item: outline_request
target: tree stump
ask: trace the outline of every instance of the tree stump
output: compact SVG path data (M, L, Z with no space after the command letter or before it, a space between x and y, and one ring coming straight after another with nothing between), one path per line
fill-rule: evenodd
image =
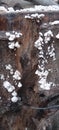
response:
M34 110L30 108L29 109L29 105L37 107L46 107L56 105L59 103L59 12L57 11L49 12L32 12L28 11L30 12L7 13L0 14L0 130L59 130L59 109L57 112L57 109L52 110Z

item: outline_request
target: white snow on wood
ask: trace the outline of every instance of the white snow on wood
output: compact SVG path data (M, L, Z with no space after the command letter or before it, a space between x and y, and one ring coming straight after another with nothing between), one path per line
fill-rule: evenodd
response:
M34 13L36 14L33 14L29 15L31 14L25 15L25 18L32 18L30 19L36 18L40 18L45 16L46 15L42 14Z
M10 32L6 32L6 36L10 36Z
M53 34L51 30L47 31L44 35L45 39L44 38L45 43L48 43L51 39L52 36L53 38Z
M13 41L15 39L15 35L14 34L10 34L9 39L9 41Z
M0 6L0 14L3 13L17 13L22 12L20 13L28 12L26 13L31 12L42 12L46 11L44 12L51 11L49 12L54 11L56 11L54 12L59 11L59 6L55 5L49 6L43 6L39 5L37 6L37 5L32 8L28 8L17 10L15 11L12 6L11 8L10 6L7 10L4 6Z
M47 82L47 78L49 74L50 71L51 73L50 69L46 69L45 66L47 63L48 65L48 59L46 59L46 57L44 55L44 47L48 44L45 44L49 42L51 37L53 37L53 34L51 30L48 30L50 31L43 33L45 34L39 33L39 37L37 41L35 42L34 46L39 50L38 57L39 58L38 63L38 68L35 73L37 75L38 75L39 78L38 83L41 89L48 90L50 90L51 86L55 85L54 86L56 85L52 82L48 81ZM50 45L49 44L46 50L45 55L51 56L50 57L54 60L52 61L56 60L55 51L55 49L53 43Z
M20 81L18 84L19 89L21 86L22 88L22 85Z
M9 64L4 66L6 67L6 70L11 70L12 68L13 67Z
M13 32L7 32L5 33L9 41L8 44L9 49L20 48L20 45L18 41L15 42L15 40L14 42L15 38L20 38L22 35L22 33L15 31L11 31Z
M43 39L41 35L43 34L41 33L40 32L38 40L36 41L34 46L40 50L42 51Z
M14 11L13 7L9 7L8 10L8 12L14 12Z
M5 65L7 71L8 69L10 72L10 74L13 74L13 69L11 65L12 64L7 64L9 65Z
M52 60L55 61L56 60L55 49L52 43L51 46L48 46L48 50L47 54L54 59Z
M20 48L20 45L18 41L16 43L15 41L14 47L19 48Z
M0 95L0 101L2 97Z
M20 80L21 78L21 74L17 69L14 73L13 78L15 80Z
M23 35L22 34L21 32L13 31L11 32L7 32L5 33L8 38L9 41L14 41L15 38L19 38Z
M11 83L7 81L4 81L3 83L4 89L5 87L8 92L12 92L15 88L12 84L11 86Z
M7 13L7 9L3 6L0 6L0 13Z
M13 91L12 94L12 96L17 96L17 92L15 91Z
M12 42L8 42L8 45L9 49L20 48L20 45L18 41L14 42L13 40Z
M8 42L8 46L10 49L14 49L15 45L14 47L14 42Z
M11 99L12 102L16 103L18 101L18 97L17 96L13 96Z
M59 39L59 32L56 36L57 39Z
M49 12L54 11L59 11L59 6L51 5L53 6L43 6L39 5L38 7L37 5L32 8L28 8L19 10L16 10L16 12L23 12L21 13L28 12L26 13L31 12L46 12L51 11Z
M55 25L59 24L59 20L54 21L49 23L51 25Z
M9 99L13 102L18 102L16 101L21 100L21 98L16 96L18 95L17 94L15 86L14 86L8 81L6 80L5 81L4 75L0 74L1 81L2 80L4 80L3 82L3 86L10 94L11 92L11 96L13 96ZM8 65L5 65L6 70L10 72L11 75L12 73L11 77L12 76L13 83L18 87L20 87L18 88L22 87L22 85L20 81L19 81L21 78L21 74L17 69L14 73L13 70L12 65L10 64L6 64ZM9 75L7 75L6 78L7 79L9 80L10 76L9 78Z
M3 80L5 79L3 74L0 74L0 79Z
M38 83L40 84L40 88L47 90L50 90L50 88L52 84L52 82L47 82L47 77L49 72L47 70L43 71L45 70L41 71L38 70L34 73L37 74L39 76L39 80Z
M18 39L21 35L22 37L22 33L14 31L16 39L17 37Z

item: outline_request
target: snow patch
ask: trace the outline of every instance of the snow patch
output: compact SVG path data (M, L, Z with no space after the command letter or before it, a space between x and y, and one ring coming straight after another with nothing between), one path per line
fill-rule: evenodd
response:
M38 83L41 89L48 90L50 90L51 86L55 85L54 86L56 85L54 83L49 81L48 83L47 78L49 74L50 70L49 68L48 71L45 67L45 66L48 62L48 61L45 56L46 54L50 56L51 58L52 56L53 61L56 60L55 53L55 49L52 42L51 46L48 46L47 50L46 48L46 52L44 52L44 47L46 46L46 42L47 44L49 40L50 42L50 38L53 37L53 34L51 30L49 30L49 31L44 33L44 35L41 33L39 33L39 37L37 41L36 41L34 45L39 51L38 56L39 60L38 61L39 65L38 63L38 68L35 73L37 75L38 75L39 78Z
M11 92L16 88L12 85L10 85L12 84L7 81L4 81L3 83L4 89L5 87L8 92Z
M35 18L40 18L46 16L44 14L40 14L37 13L33 14L29 15L31 14L29 14L24 17L26 18L32 19Z
M14 42L8 42L8 46L10 49L14 49Z
M0 74L0 77L3 81L4 79L3 83L3 87L10 93L11 93L11 97L10 100L14 103L15 103L19 100L20 102L21 98L22 97L18 97L17 94L15 86L12 85L9 81L5 80L4 75ZM17 70L14 72L11 64L7 64L6 66L5 64L6 71L7 69L10 73L8 74L13 74L11 76L13 77L11 77L13 81L13 85L14 84L18 87L20 87L18 88L22 87L22 85L20 81L19 81L21 78L21 73ZM9 75L7 75L6 78L7 79L9 80Z
M6 32L6 36L8 37L9 41L12 41L16 38L18 38L22 36L22 33L14 31L10 32Z
M57 39L59 39L59 32L56 36Z
M14 31L16 38L18 38L23 35L21 34L23 33L17 32Z
M10 74L13 74L13 69L11 65L9 64L7 65L5 65L7 71L8 69L10 72Z
M22 85L20 81L18 84L19 89L21 86L22 88Z
M50 88L52 84L52 82L47 83L49 82L47 82L47 77L49 72L46 70L41 70L43 71L36 70L35 75L36 73L39 77L39 79L38 83L40 84L40 88L47 90L50 90Z
M45 38L44 40L46 44L47 43L51 40L51 37L53 37L53 34L51 30L50 30L46 32L45 32L44 36Z
M15 80L20 80L21 78L21 73L17 70L16 70L13 76L14 80L17 79Z
M3 80L5 79L3 74L0 74L0 79Z
M6 36L10 37L8 36L10 36L10 32L6 32Z
M17 92L15 91L13 91L12 94L12 96L17 96Z
M55 49L52 43L51 46L48 46L48 50L47 54L54 59L52 60L55 61L56 60Z
M16 43L15 41L14 47L19 48L20 48L20 45L18 41Z
M12 102L15 103L18 101L18 97L17 96L13 96L11 99Z
M16 10L16 12L23 12L21 13L26 12L46 12L51 11L49 12L54 11L56 11L54 12L59 11L59 6L54 5L50 6L45 6L37 5L32 8L28 8L19 10Z
M9 64L4 66L6 67L6 70L11 70L12 68L13 67Z
M1 101L1 96L0 99Z
M14 39L15 41L15 38L20 38L22 35L22 33L14 31L10 32L7 32L5 33L9 41L8 43L8 47L11 49L18 48L20 48L19 42L17 40L15 43Z
M10 34L8 39L10 40L8 41L13 41L15 39L15 35L14 34Z
M14 49L16 46L16 48L20 48L19 42L17 41L18 42L11 41L13 42L8 42L8 46L10 49Z
M0 6L0 13L17 13L22 12L20 13L29 12L42 12L46 11L44 12L51 11L49 12L54 11L56 11L54 12L59 11L59 6L55 5L49 6L45 6L37 5L32 8L29 8L17 10L16 11L12 8L14 7L10 7L6 9L4 6Z
M55 25L59 24L59 20L55 20L55 21L48 23L51 25Z
M3 6L0 6L0 13L7 13L7 9Z
M42 34L40 32L38 40L36 41L34 46L40 50L42 50L43 40L42 35L41 37Z
M8 10L8 12L14 12L15 10L14 11L13 7L9 7Z

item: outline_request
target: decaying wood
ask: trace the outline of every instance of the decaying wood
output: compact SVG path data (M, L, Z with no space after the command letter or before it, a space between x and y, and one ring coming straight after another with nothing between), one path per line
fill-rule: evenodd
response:
M36 18L38 17L32 18L31 19L31 14L33 14L34 13L29 13L30 18L26 18L24 17L28 15L28 13L20 13L0 14L0 74L1 72L0 77L1 77L1 74L3 74L5 79L2 79L0 78L0 96L1 96L0 103L0 130L55 130L59 130L59 111L55 110L47 110L45 111L33 110L28 107L26 107L26 104L29 104L36 107L45 107L59 104L59 38L56 38L56 36L59 32L59 24L52 25L49 23L59 20L59 12L44 12L44 17ZM56 86L51 88L50 90L44 90L40 89L40 86L38 86L38 80L39 78L35 73L38 68L38 60L40 60L38 57L38 53L39 53L38 49L34 46L35 42L38 40L39 36L39 32L41 32L43 34L49 30L50 30L53 32L53 36L47 45L47 44L43 47L44 53L45 54L48 45L51 45L53 41L53 44L55 48L56 58L56 59L54 62L52 59L48 58L48 63L45 67L45 69L52 69L52 73L48 76L48 81L50 80L56 83ZM22 34L22 36L14 39L16 40L14 41L18 41L20 45L20 48L11 49L8 47L8 43L9 41L7 35L6 37L6 32L8 32L12 33L13 29L15 32L19 32L19 30ZM15 89L18 95L18 97L21 97L21 101L19 101L15 103L11 102L11 93L7 93L9 92L3 87L3 84L4 80L8 80L9 82L15 86ZM9 64L11 64L13 68L13 71L18 70L20 73L21 71L21 79L22 87L20 88L17 87L17 85L13 79L13 76L9 73L8 69L6 72L5 66ZM42 14L42 12L38 13L38 15ZM44 41L44 37L43 35L43 39Z

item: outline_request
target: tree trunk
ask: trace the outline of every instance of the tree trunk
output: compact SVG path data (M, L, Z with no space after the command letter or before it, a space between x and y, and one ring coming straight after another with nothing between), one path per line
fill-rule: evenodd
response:
M59 130L59 110L55 109L45 110L34 110L30 108L30 106L41 107L48 107L59 104L59 12L38 12L38 15L33 12L28 12L30 13L24 12L26 13L14 13L0 14L0 130ZM12 94L14 91L17 92L17 96L14 95L14 97L17 97L17 103L16 101L12 99ZM21 74L21 77L18 75L14 72L18 72L18 74Z

